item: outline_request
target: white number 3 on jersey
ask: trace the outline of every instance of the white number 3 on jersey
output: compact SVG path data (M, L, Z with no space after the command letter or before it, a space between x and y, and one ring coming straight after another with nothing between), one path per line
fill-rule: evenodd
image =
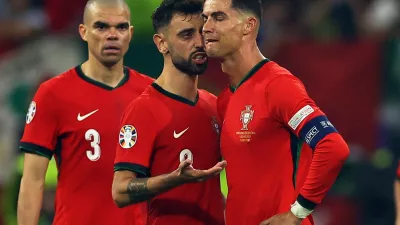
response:
M86 154L89 160L93 161L97 161L100 157L101 153L101 149L99 145L100 143L100 137L99 133L95 130L94 129L90 129L86 131L85 135L85 139L90 142L90 144L92 148L92 150L88 150L87 149Z

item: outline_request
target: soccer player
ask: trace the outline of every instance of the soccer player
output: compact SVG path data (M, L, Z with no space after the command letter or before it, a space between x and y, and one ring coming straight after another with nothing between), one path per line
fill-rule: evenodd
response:
M130 25L130 13L129 9L123 0L89 0L85 8L83 22L79 27L79 32L83 40L87 42L89 57L86 62L59 75L41 84L30 105L26 118L26 124L20 147L25 153L24 166L20 189L18 207L18 225L37 225L42 203L44 180L49 161L54 154L56 160L59 174L56 195L54 225L83 225L94 224L98 225L123 224L127 225L140 224L142 204L132 208L120 209L113 202L111 191L113 176L113 163L115 156L115 143L119 140L115 134L119 129L119 122L124 110L131 101L142 93L154 80L123 66L123 56L127 52L134 28Z
M205 71L207 64L207 58L201 33L203 23L202 12L203 0L164 0L154 13L152 17L155 31L154 42L164 59L164 68L158 79L139 97L129 105L122 119L114 168L113 199L120 207L149 200L148 225L172 225L179 224L202 225L224 225L224 205L218 175L226 165L225 161L218 162L221 158L219 146L219 128L216 105L216 97L208 92L197 89L198 76Z
M396 178L394 182L394 194L395 198L396 214L396 225L400 225L400 161L398 161L398 165L396 173Z
M223 120L221 135L221 148L223 157L229 162L227 168L228 196L226 210L226 225L261 224L280 225L311 224L311 218L307 218L322 199L335 180L349 152L348 146L332 124L309 96L300 80L276 63L269 60L261 54L256 41L262 15L261 0L206 0L203 12L204 22L203 33L208 56L220 59L222 70L229 76L230 86L218 97L218 110ZM313 151L313 157L309 167L307 178L300 186L295 179L299 174L295 175L299 139L308 144ZM298 197L296 188L300 189ZM295 187L296 182L299 186Z

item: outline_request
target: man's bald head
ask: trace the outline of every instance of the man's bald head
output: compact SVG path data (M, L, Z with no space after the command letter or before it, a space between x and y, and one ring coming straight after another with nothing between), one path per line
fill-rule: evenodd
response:
M95 59L99 61L104 65L108 67L120 62L122 62L123 57L129 48L129 44L132 38L134 28L130 24L130 12L128 7L124 0L88 0L84 12L83 24L79 24L79 33L81 37L88 45L89 55L89 59Z
M119 8L126 10L126 11L129 15L129 21L130 19L130 10L128 6L124 0L88 0L88 2L86 4L84 11L83 19L83 23L86 24L90 21L90 17L91 18L93 13L100 8Z

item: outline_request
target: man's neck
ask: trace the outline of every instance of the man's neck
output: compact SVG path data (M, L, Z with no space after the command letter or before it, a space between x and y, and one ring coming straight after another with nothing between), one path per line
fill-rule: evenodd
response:
M159 77L155 82L161 87L165 90L176 95L180 96L193 102L194 102L197 96L197 92L198 76L191 76L186 74L179 70L174 66L170 63L165 62L163 71Z
M223 59L221 62L222 71L228 75L230 80L230 84L236 88L240 83L250 71L253 68L261 61L265 58L261 53L256 44L253 45L244 46L240 50L229 56Z
M97 59L92 58L94 59L89 58L89 60L83 63L81 67L84 74L90 78L94 80L104 84L111 87L116 87L121 81L124 77L125 76L124 71L123 62L122 60L116 64L111 67L107 67L100 63Z

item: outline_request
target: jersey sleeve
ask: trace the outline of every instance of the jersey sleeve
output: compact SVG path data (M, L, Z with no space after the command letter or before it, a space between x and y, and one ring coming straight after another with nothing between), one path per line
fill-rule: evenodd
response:
M120 123L119 142L116 151L116 156L115 160L114 171L127 170L137 173L138 177L150 177L150 167L153 148L157 133L157 131L154 117L148 106L142 103L144 101L136 101L128 107L125 112Z
M307 143L314 151L312 159L307 176L297 198L297 202L303 207L309 210L313 210L322 200L335 181L343 165L349 154L349 148L339 133L325 115L308 96L303 85L298 79L291 75L284 75L271 82L267 95L267 99L272 115L294 133L300 139Z
M20 142L20 148L23 152L37 154L51 159L52 156L57 143L58 133L58 113L56 108L58 103L54 95L45 84L42 84L37 91L29 107L26 117L26 122L23 136Z
M272 80L267 87L266 95L268 107L273 117L285 126L300 139L305 142L314 150L319 141L321 141L326 136L331 133L337 133L336 129L323 112L317 107L315 103L308 95L302 82L292 75L281 75Z

